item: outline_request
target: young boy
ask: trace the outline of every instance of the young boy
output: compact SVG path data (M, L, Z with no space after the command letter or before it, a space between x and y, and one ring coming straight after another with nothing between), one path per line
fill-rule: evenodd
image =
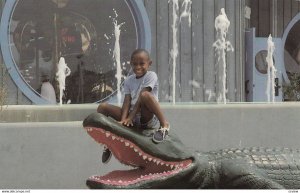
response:
M101 103L98 107L97 112L113 118L118 121L122 124L126 126L134 126L143 129L148 128L152 128L156 129L153 136L153 141L157 143L162 142L165 138L169 131L170 125L165 118L162 112L158 102L158 79L156 73L152 71L148 71L152 63L149 54L146 50L142 49L137 49L132 53L131 58L131 65L134 73L125 79L124 86L124 101L122 107L123 108L105 103ZM102 157L102 162L106 163L110 160L111 154L110 150L105 147Z

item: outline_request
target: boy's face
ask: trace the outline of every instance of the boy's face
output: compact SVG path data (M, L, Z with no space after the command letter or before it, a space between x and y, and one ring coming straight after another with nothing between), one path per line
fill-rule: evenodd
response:
M136 54L132 57L131 64L133 71L135 74L137 78L142 77L149 69L152 62L149 57L148 57L146 53L141 52Z

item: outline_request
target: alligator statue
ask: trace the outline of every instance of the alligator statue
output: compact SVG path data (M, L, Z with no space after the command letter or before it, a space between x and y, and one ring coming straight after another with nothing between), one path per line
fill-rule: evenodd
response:
M300 189L300 154L299 150L293 150L285 148L275 148L271 149L265 148L226 149L213 152L190 152L177 137L174 132L170 132L166 140L158 144L152 143L151 130L142 130L123 126L111 118L98 113L90 114L84 121L83 126L89 135L100 144L104 144L109 147L115 157L122 163L133 167L133 169L125 171L116 170L102 176L92 176L87 179L86 183L89 188L118 189L142 189L146 188L161 189L165 188L170 189L176 188L193 189L199 188L212 189Z

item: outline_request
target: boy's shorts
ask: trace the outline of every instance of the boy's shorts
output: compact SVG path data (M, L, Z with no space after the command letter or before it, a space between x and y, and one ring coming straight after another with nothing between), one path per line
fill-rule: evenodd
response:
M160 123L158 119L154 114L152 118L152 119L146 123L142 123L140 122L141 116L141 114L136 114L136 115L133 121L133 124L139 128L144 129L159 129L160 127Z

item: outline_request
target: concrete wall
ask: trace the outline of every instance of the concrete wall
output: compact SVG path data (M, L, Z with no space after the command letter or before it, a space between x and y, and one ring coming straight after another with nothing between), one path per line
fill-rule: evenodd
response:
M50 189L77 189L86 188L85 181L89 176L96 174L102 174L114 169L125 168L114 159L107 165L101 164L102 147L86 134L82 127L82 119L96 110L96 104L91 105L73 105L60 107L54 106L7 106L2 113L0 128L0 189L7 188ZM171 132L176 132L189 149L207 151L223 148L263 146L268 147L287 147L296 148L300 147L300 118L300 103L279 103L277 104L229 104L223 105L209 104L187 105L162 105L163 109L172 125ZM4 122L4 117L11 120L16 119L23 122ZM25 122L35 118L42 122Z

